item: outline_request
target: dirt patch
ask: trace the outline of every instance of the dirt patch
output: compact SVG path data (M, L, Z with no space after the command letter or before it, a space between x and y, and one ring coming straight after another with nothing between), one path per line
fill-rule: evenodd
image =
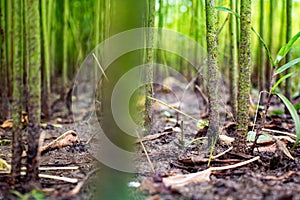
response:
M299 171L300 165L300 150L299 146L294 150L290 150L292 144L288 142L287 147L294 158L294 160L287 157L282 151L277 148L272 152L260 152L256 150L253 154L240 155L230 151L217 159L211 161L211 167L215 167L232 165L247 160L256 156L260 156L259 160L238 168L218 171L214 171L209 177L210 180L196 183L192 182L184 186L176 188L167 187L162 180L165 178L180 174L189 174L202 171L208 168L207 163L208 157L204 158L201 152L201 141L196 142L186 147L180 147L181 131L171 131L169 134L162 134L158 138L142 141L153 166L154 173L143 149L139 148L140 159L138 180L141 184L138 191L142 193L145 199L205 199L209 200L214 199L300 199L300 187L299 183L300 179L300 175ZM179 123L173 120L167 120L161 117L162 113L167 111L176 119L176 114L168 108L155 110L155 124L154 133L164 133L168 127L174 130L178 127L182 128ZM271 127L277 129L286 130L285 128L289 127L289 132L294 131L293 123L289 116L282 115L269 117L266 127ZM198 129L194 121L188 118L183 118L183 137L186 144L194 139ZM223 152L231 146L218 142L214 151L214 156ZM229 136L234 136L235 126L228 126L223 132ZM166 99L166 95L157 93L157 98L164 99L167 104L175 103ZM224 126L232 123L228 118ZM199 117L199 113L192 116ZM280 123L274 123L280 119ZM199 161L195 161L197 157Z

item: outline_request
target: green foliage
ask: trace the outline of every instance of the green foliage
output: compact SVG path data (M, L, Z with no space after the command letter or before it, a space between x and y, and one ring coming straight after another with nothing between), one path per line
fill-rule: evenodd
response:
M285 80L295 74L295 72L290 72L292 73L287 74L279 79L273 86L270 91L271 94L274 94L275 90L281 82Z
M274 61L271 53L267 45L263 39L257 31L252 27L251 28L251 29L257 36L265 49L267 53L268 57L274 67Z
M276 57L275 64L276 66L282 59L283 58L284 58L288 52L289 52L293 45L300 36L300 32L299 32L290 40L289 41L289 42L283 46L281 48L278 53Z
M199 121L198 119L197 126L199 129L202 129L209 125L209 120L205 120L201 119Z
M247 135L247 142L253 142L255 141L256 133L255 131L249 131ZM273 140L272 139L270 136L266 135L259 135L258 140L257 138L257 142L261 142Z
M297 33L288 43L283 46L282 46L277 55L275 61L274 60L271 54L269 49L261 36L252 28L253 32L257 35L261 43L262 43L266 50L269 58L275 70L273 74L273 78L277 75L296 65L296 64L300 62L300 58L295 59L278 68L277 66L280 61L284 58L293 46L295 42L300 36L300 32ZM296 142L294 143L293 150L299 142L300 138L300 121L297 112L295 108L292 104L283 94L276 92L275 91L279 84L283 81L295 74L297 72L293 72L289 73L280 78L272 87L269 94L270 95L276 94L282 101L289 111L294 121L296 130Z
M247 141L248 142L254 142L256 134L256 132L254 131L249 131L247 135L247 139L246 137Z
M271 115L280 115L284 114L284 111L282 110L272 110L268 113Z
M40 191L35 189L36 190L32 190L31 192L24 194L22 194L18 191L14 190L10 190L10 193L14 194L16 196L21 200L28 200L34 198L32 199L39 200L43 200L45 198L45 194L44 193Z
M234 15L238 18L240 18L240 17L239 13L237 13L233 11L229 8L221 6L215 6L214 8L219 11L227 12L228 13Z
M294 108L297 110L300 110L300 102L295 105L294 104Z
M298 116L297 112L295 108L292 104L284 95L280 93L276 93L276 94L283 102L289 111L293 119L295 124L296 134L296 141L292 149L294 149L299 142L300 138L300 120Z
M277 55L275 61L274 58L272 56L271 52L263 38L260 35L252 26L251 29L254 33L255 33L259 40L262 44L265 49L269 59L271 62L273 67L277 66L278 64L286 55L290 50L293 46L294 44L300 36L300 32L297 33L288 43L283 46L282 46ZM237 13L226 7L218 6L216 6L215 9L218 9L216 10L221 11L229 13L236 16L238 18L240 18L240 15ZM298 61L298 59L293 60L288 66L284 66L286 67L286 68L280 72L277 73L279 73L300 62L300 57ZM285 64L287 65L289 63ZM275 73L274 75L276 75Z
M297 58L289 62L275 70L273 76L275 76L294 66L298 63L300 62L300 58Z

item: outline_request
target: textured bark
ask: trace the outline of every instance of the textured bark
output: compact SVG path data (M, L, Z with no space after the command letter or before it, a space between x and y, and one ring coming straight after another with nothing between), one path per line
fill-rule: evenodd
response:
M28 111L29 126L28 133L28 141L27 164L27 180L32 183L36 183L38 179L38 168L39 164L38 153L38 145L40 125L41 105L41 40L40 35L41 31L40 26L39 1L29 0L25 0L26 4L25 6L26 16L25 14L26 22L26 36L27 46L26 53L28 58L27 63L30 68L28 76L29 80L28 84L29 86Z
M22 75L23 55L23 37L22 33L23 27L23 5L22 0L12 1L13 10L12 16L13 22L13 61L14 59L13 66L13 109L12 113L13 123L13 132L12 155L12 167L11 171L12 177L12 184L20 181L21 160L22 148L22 125L21 121L22 115L21 116L22 110L22 86L23 80L22 82L23 73Z
M230 98L230 103L233 115L236 120L237 116L237 64L237 60L236 41L236 32L235 34L236 26L236 17L232 15L231 14L229 21L230 42L230 48L229 67L229 74L230 80L229 84ZM232 10L235 10L235 0L230 0L230 6Z
M145 88L146 92L146 96L154 97L153 96L153 83L152 85L153 79L153 69L154 57L153 59L154 53L154 34L152 31L148 31L147 33L146 31L146 39L149 47L150 45L151 47L146 49L146 61L148 69L147 71L146 78L146 82L149 84L146 84ZM149 133L151 131L152 121L152 117L153 113L152 108L152 102L153 101L146 97L145 102L145 112L144 125L146 129ZM148 3L147 27L154 27L155 13L155 1L153 0L149 0Z
M49 22L47 19L46 14L46 10L47 11L46 7L48 0L41 0L41 9L42 33L43 39L42 37L43 43L43 55L42 76L42 89L43 87L42 94L42 111L45 116L46 120L49 120L51 112L50 107L50 92L51 94L50 87L50 58L49 37L49 30L47 26Z
M207 76L208 82L208 89L209 111L209 126L207 136L208 134L208 147L210 148L215 143L218 136L219 130L219 109L218 90L219 86L218 75L218 67L217 62L218 58L217 31L217 20L216 9L214 9L214 0L206 0L206 20L207 32L206 36L207 40L208 64L208 72Z
M251 30L251 0L241 0L241 20L240 24L241 28L240 34L239 61L239 69L240 67L239 75L238 92L239 90L238 97L238 116L237 120L238 124L238 137L235 143L236 150L240 152L245 152L246 148L246 136L248 131L249 111L249 104L250 82L250 78L251 56L250 46Z

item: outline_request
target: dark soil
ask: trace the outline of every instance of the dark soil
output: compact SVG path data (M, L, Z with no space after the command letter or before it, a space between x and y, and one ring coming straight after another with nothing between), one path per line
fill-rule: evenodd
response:
M45 138L44 145L52 141L65 132L69 130L73 130L78 133L80 143L75 143L71 146L67 146L62 148L49 151L45 153L41 156L41 167L69 167L73 166L79 168L75 170L59 170L41 171L40 173L71 178L77 178L79 183L70 183L58 180L40 178L40 185L37 187L42 189L39 191L45 195L43 199L90 199L95 198L96 184L98 178L96 169L98 168L99 164L95 158L89 153L90 144L87 144L87 138L91 136L85 124L74 124L71 116L65 106L65 101L58 100L55 104L53 116L53 120L46 123L49 124L40 130L45 132ZM24 186L24 180L19 184L12 186L9 183L9 176L4 174L0 174L0 199L18 199L16 195L12 194L11 190L17 191L23 194L27 194L31 191L26 184ZM0 157L10 163L11 159L11 147L10 143L0 145ZM1 130L0 140L5 139L12 140L12 133L10 129ZM84 184L80 189L72 195L70 193L82 180ZM25 127L24 131L25 135L27 130ZM61 127L56 127L57 123ZM89 174L88 178L85 177Z
M230 165L247 160L255 156L260 156L259 160L244 166L227 170L213 172L210 176L210 181L189 184L179 188L173 189L164 185L161 179L178 174L188 174L198 172L207 169L207 154L202 154L203 141L198 141L186 147L182 146L181 136L183 132L183 140L185 145L197 137L205 137L206 131L200 132L196 122L188 117L179 116L174 110L155 103L154 108L154 122L151 134L162 133L159 138L142 141L153 166L153 172L144 151L140 144L136 143L139 158L137 164L138 173L126 176L130 178L125 181L127 191L132 194L132 199L205 199L209 200L216 199L300 199L300 161L300 146L290 151L295 160L290 159L278 148L270 152L262 152L256 151L245 154L234 153L234 149L215 160L211 161L211 167ZM75 130L78 134L81 142L73 145L47 152L41 158L41 166L49 167L54 166L79 166L78 170L62 170L48 171L42 173L75 178L84 182L82 188L72 196L68 195L78 185L55 180L40 178L41 189L48 191L44 199L99 199L96 194L99 190L99 173L103 167L93 156L92 149L97 140L92 140L87 144L93 135L85 122L74 124L64 101L58 102L54 109L53 118L42 131L46 131L45 143L50 142L68 130ZM181 110L198 119L205 119L207 108L204 100L196 100L186 92L185 96L186 100L181 105ZM294 125L289 115L275 115L268 117L265 127L288 132L295 133ZM24 194L29 192L24 183L10 186L8 175L0 174L0 199L18 199L9 190L15 190ZM224 118L222 134L234 137L236 128L231 117L226 114L228 107L225 102L221 114ZM159 89L156 93L156 98L176 107L179 101L172 94ZM10 155L11 148L9 144L1 144L0 149L0 157L10 163ZM230 145L218 142L212 154L216 155L228 149ZM1 131L1 139L11 139L11 129ZM108 192L112 195L120 190L111 187ZM281 104L275 101L272 106L282 108ZM198 163L190 160L203 156ZM134 186L128 187L129 181L138 183ZM100 166L100 170L96 171L87 178L90 173ZM60 123L62 127L58 128L51 125ZM288 150L292 146L291 142L287 144ZM226 103L227 95L223 95ZM104 184L113 185L116 183ZM251 120L253 125L253 116Z
M168 134L164 134L160 137L152 140L143 141L146 150L154 167L155 172L152 171L143 149L139 148L140 160L139 173L138 180L142 183L138 190L144 195L143 199L205 199L209 200L214 199L300 199L300 171L300 149L299 145L295 150L290 150L294 160L287 157L282 151L277 148L272 152L259 152L255 150L253 155L251 151L246 154L240 154L234 153L234 149L228 153L211 162L211 167L229 165L244 161L255 156L260 156L259 160L244 166L232 169L214 172L210 176L210 181L206 181L201 183L191 183L182 187L174 189L165 186L161 180L165 177L169 177L178 174L189 174L207 169L207 162L195 162L189 161L202 155L201 150L202 142L197 142L192 144L187 147L180 148L180 144L181 132L172 131ZM162 133L173 129L180 124L173 120L170 120L170 116L164 118L163 113L167 112L171 113L171 118L176 119L178 114L166 107L161 107L155 110L155 125L152 133ZM267 118L267 122L264 126L279 130L295 133L293 122L289 115L274 115ZM194 139L197 135L198 129L195 122L189 118L183 117L183 131L185 144ZM231 119L227 118L224 122L222 134L234 137L236 128L233 124ZM176 99L172 98L173 95L157 92L157 98L169 104L175 103ZM230 147L226 145L218 142L214 151L214 155L224 151ZM204 108L198 114L196 107L192 103L188 105L195 113L187 113L197 118L206 111ZM275 101L272 106L277 108L281 106L280 103ZM288 150L292 146L291 142L287 144ZM205 129L202 135L205 136Z

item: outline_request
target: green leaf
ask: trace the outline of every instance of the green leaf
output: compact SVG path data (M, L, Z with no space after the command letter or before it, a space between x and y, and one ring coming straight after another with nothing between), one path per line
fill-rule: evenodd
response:
M297 58L289 62L277 69L275 71L273 75L274 76L275 76L292 67L298 63L300 62L300 57L298 58Z
M234 15L238 18L240 18L240 15L237 13L233 11L229 8L221 6L215 6L215 8L216 10L226 12Z
M263 142L267 142L272 141L272 137L271 137L267 135L260 135L257 140L258 143Z
M272 137L271 137L267 135L259 135L258 139L257 140L258 144L260 142L264 142L272 140ZM249 131L247 135L247 142L254 142L256 134L256 132L254 131Z
M209 120L204 120L200 119L199 121L198 119L197 126L199 129L202 129L209 125Z
M300 32L298 32L288 43L281 47L281 48L278 53L276 57L275 64L276 65L280 62L282 58L286 56L286 55L289 51L295 42L300 36Z
M296 134L296 141L292 148L293 150L296 147L299 142L300 138L300 120L296 110L292 104L284 95L280 93L276 93L276 94L283 102L289 111L293 119L295 124Z
M287 74L279 79L274 85L271 89L270 93L272 93L273 94L275 90L281 82L295 74L295 72L290 72L292 73Z
M247 135L246 141L247 140L249 142L254 142L256 134L256 132L254 131L249 131Z
M282 110L270 110L269 113L269 115L280 115L284 114L284 111Z
M273 67L275 66L273 58L269 49L267 45L263 39L256 30L252 27L251 28L251 29L257 36L265 49L267 53L268 57L271 62Z
M32 191L31 194L32 192L32 197L36 200L43 200L45 198L45 194L43 192L39 192L41 191L35 189L35 190Z
M300 102L296 104L295 103L294 107L296 110L300 110Z

